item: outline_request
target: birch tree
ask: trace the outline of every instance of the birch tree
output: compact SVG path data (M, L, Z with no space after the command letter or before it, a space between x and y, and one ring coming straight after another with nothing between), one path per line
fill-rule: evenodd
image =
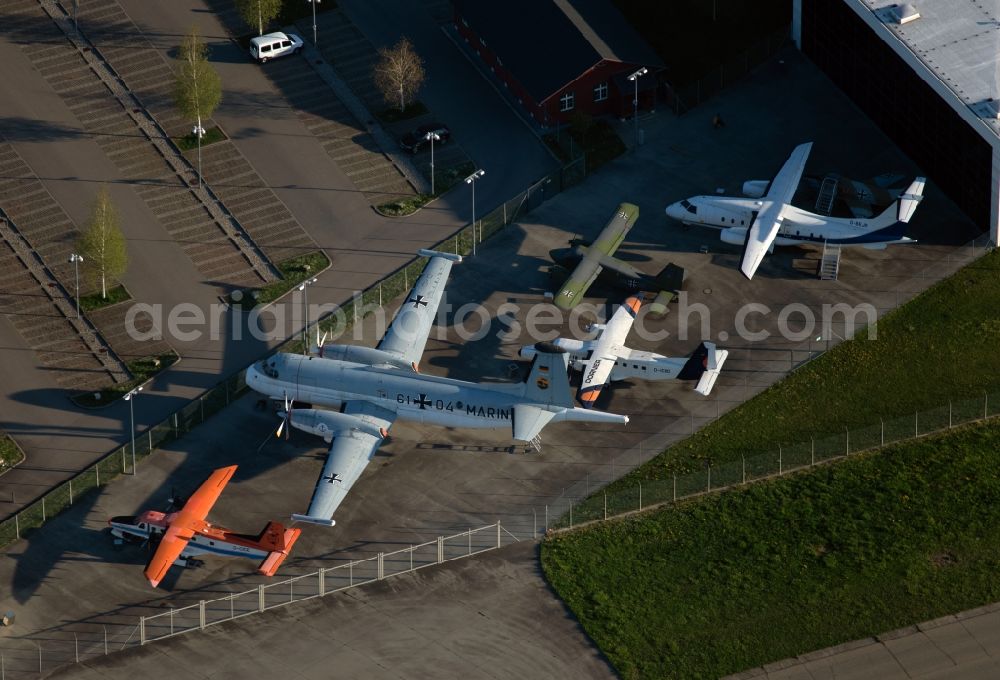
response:
M201 139L205 132L201 121L211 116L221 100L221 78L208 61L207 48L193 27L185 38L179 50L180 65L176 73L174 98L175 104L182 116L197 123L193 132L197 139L198 151L198 168L199 188L201 185Z
M407 105L414 99L425 78L423 62L408 39L404 37L393 48L381 48L379 52L380 58L374 69L374 81L389 106L397 102L400 111L405 110Z
M256 23L259 32L258 35L263 35L263 24L269 23L277 17L280 12L282 5L282 0L236 0L235 4L238 12L245 23L251 27Z
M82 253L84 272L91 286L100 286L102 299L107 299L108 287L120 281L126 270L128 261L125 238L121 230L119 216L106 187L102 187L98 192L88 225L78 244L78 249Z

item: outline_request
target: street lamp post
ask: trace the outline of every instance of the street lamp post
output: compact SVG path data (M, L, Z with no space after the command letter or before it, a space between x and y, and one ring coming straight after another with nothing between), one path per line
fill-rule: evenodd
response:
M304 345L303 354L307 356L309 347L308 344L309 317L308 298L308 294L307 293L308 287L316 283L317 279L314 277L303 282L297 289L303 293L304 316L303 339Z
M476 248L477 232L475 210L475 181L485 175L485 171L482 169L478 169L469 176L464 179L464 182L472 186L472 224L473 230L472 253L474 257L476 254Z
M132 443L132 475L136 475L136 452L135 435L134 412L133 403L134 397L143 389L142 385L137 387L128 392L124 397L125 400L129 402L130 410L131 439Z
M633 81L635 86L633 103L634 111L634 127L635 133L634 150L638 148L639 142L638 106L638 78L646 74L649 70L645 67L642 67L628 76L628 80Z
M71 253L69 259L70 262L74 264L75 273L76 303L76 310L78 321L80 318L79 286L79 263L83 262L83 257L76 253Z
M430 174L431 174L431 195L435 196L435 175L434 152L434 142L440 140L440 135L436 132L431 131L425 134L425 139L430 141L431 149Z
M316 12L316 5L322 0L306 0L312 7L312 20L313 39L314 45L318 50L317 35Z
M205 129L203 128L199 117L198 121L192 130L192 134L196 136L198 151L198 181L199 189L202 189L202 171L201 148L201 140L205 133Z

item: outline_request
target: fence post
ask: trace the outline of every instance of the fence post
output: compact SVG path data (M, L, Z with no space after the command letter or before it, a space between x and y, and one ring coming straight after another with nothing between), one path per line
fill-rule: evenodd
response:
M499 520L498 519L497 526L497 548L499 549L501 546L501 525ZM412 552L411 550L411 554L412 556Z
M170 634L173 635L174 633L174 607L170 605L169 614L170 630Z
M145 616L140 616L139 623L139 630L140 646L144 646L146 644L145 623Z
M122 474L126 474L126 452L124 446L121 450L122 466Z
M472 528L470 527L467 532L467 542L468 550L467 554L470 555L472 554L471 543Z
M384 553L380 551L377 555L377 579L381 581L384 577Z
M96 483L99 488L100 485L99 468L95 463L94 469L95 471ZM124 448L123 451L124 453Z
M321 567L318 571L318 592L319 596L325 596L325 569Z
M15 523L15 530L16 538L20 540L19 523L19 513L18 513L14 515Z
M741 452L741 472L742 484L746 484L746 477L745 456Z
M607 493L605 490L604 495L604 520L607 520Z
M673 501L676 502L677 498L677 490L676 477L676 473L673 473Z
M880 419L881 441L881 446L885 447L884 446L885 444L884 433L884 421L881 417Z
M42 651L40 647L40 644L36 643L36 646L38 650L38 662L39 674L43 673L42 668Z
M203 423L205 419L204 410L204 397L199 397L200 413L200 422Z
M779 455L778 459L779 467L779 476L781 475L783 471L782 458L782 449L780 443L779 445Z
M202 630L206 627L206 615L205 600L199 600L199 625Z
M503 206L503 225L506 226L507 224L507 214L506 201L504 201Z
M915 437L918 437L919 435L918 421L918 417L919 411L915 412Z
M545 518L544 529L546 533L548 529L548 506L546 503L545 508Z
M641 482L639 482L638 489L638 508L641 512L642 508L642 491Z
M69 502L71 506L73 503L73 494L72 477L69 481Z
M409 548L409 564L410 562L409 571L411 571L411 573L414 569L413 564L413 552L414 548L412 544L411 544Z
M537 512L535 508L532 508L533 518L533 535L532 533L533 540L537 535Z
M845 426L846 456L847 454L849 457L850 451L849 430L849 426Z
M811 438L811 466L816 464L815 463L815 445L814 438Z
M178 435L179 425L178 420L178 416L177 412L174 412L173 417L174 431L174 433L175 439Z
M104 651L105 657L108 653L107 628L107 627L107 625L103 626L104 632Z
M573 506L572 501L570 501L569 507L570 525L571 530L573 527Z
M952 426L952 402L953 401L949 400L949 428L953 427Z
M712 466L708 465L707 470L707 491L710 492L711 490L711 467Z
M258 612L262 612L265 611L265 593L263 584L258 584Z
M437 539L437 562L441 564L444 560L444 537L440 535Z
M43 523L47 521L46 514L45 496L44 495L41 499L41 503L42 513Z
M989 393L984 390L984 419L989 417L988 416L988 394Z
M353 560L349 562L349 585L353 587L353 566L354 562Z
M78 665L79 661L79 652L78 635L75 631L74 634L75 656L75 661Z
M152 434L152 427L147 431L148 437L148 453L152 453L153 449ZM228 384L227 386L227 406L228 404Z
M379 303L379 307L382 307L382 283L380 280L378 284Z
M404 279L404 292L409 289L408 288L408 268L404 267L403 271Z

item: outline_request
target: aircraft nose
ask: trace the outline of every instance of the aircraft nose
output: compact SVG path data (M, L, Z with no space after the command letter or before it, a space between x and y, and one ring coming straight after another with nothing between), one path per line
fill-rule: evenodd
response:
M682 220L683 214L685 212L679 202L677 202L667 206L665 210L667 216L673 219L678 221Z

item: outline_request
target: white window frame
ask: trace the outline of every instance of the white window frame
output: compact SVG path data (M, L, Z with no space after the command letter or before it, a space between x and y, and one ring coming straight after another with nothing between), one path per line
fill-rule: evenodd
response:
M560 98L560 112L565 112L572 111L575 107L575 93L572 91L566 91Z
M600 102L608 100L609 88L607 80L594 86L594 102Z

